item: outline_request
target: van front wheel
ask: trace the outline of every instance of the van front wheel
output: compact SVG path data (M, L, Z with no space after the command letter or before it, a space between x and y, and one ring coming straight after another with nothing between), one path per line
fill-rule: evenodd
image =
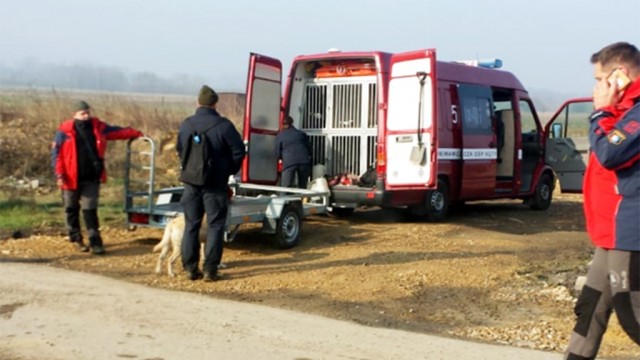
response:
M426 204L427 215L427 219L432 222L441 222L447 219L450 203L450 199L448 185L443 180L438 180L438 184L436 189L427 192L425 206Z
M547 174L543 174L540 179L535 189L534 194L530 197L529 201L529 205L531 209L536 210L547 210L552 202L552 197L554 185L551 177Z

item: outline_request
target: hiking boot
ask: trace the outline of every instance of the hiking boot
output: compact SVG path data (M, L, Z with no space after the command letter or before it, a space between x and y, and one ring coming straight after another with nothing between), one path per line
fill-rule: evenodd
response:
M198 280L203 278L203 273L199 270L198 269L191 271L187 271L187 279L191 280L192 281Z
M84 252L89 252L90 248L80 239L81 240L75 241L73 243L79 251Z
M203 279L203 281L208 282L213 282L221 280L223 280L223 277L220 275L216 273L210 272L205 272Z
M89 244L91 251L92 254L98 255L102 255L105 253L105 249L103 245L103 241L99 235L94 235L89 237ZM93 229L89 231L93 232Z
M91 246L91 253L95 255L101 255L105 254L105 250L103 246L101 245L94 245L96 246Z

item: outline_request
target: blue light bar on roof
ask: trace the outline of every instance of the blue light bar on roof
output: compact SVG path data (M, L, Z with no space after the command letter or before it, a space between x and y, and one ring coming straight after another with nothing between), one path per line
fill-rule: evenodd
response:
M458 63L464 64L469 66L473 66L487 68L493 68L497 69L502 67L502 62L500 59L494 58L492 59L467 60L455 61L453 62Z

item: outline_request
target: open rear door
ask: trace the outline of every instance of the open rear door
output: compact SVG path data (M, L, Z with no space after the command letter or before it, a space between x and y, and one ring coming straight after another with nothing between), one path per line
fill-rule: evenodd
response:
M589 142L588 138L589 124L588 119L593 110L593 103L591 98L579 98L566 101L552 117L545 127L546 142L545 147L545 162L553 168L559 180L561 191L568 193L581 193L584 176L588 160Z
M243 164L241 178L243 182L266 184L275 184L277 180L277 161L274 150L275 140L280 124L280 119L282 76L282 66L279 60L257 54L251 53L250 58L246 94L246 103L243 134L244 142L247 147L247 155Z
M414 189L437 188L437 173L436 84L436 53L434 49L400 53L392 55L388 98L388 107L386 129L386 188L401 189Z

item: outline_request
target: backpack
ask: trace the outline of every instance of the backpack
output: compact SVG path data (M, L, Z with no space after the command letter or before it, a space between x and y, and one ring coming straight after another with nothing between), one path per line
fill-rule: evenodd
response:
M208 174L212 167L212 159L209 158L209 151L210 149L209 140L205 133L221 123L217 123L202 131L197 131L192 128L192 132L189 136L189 139L182 154L181 163L181 171L179 179L181 182L195 186L201 186L205 184L208 177Z

